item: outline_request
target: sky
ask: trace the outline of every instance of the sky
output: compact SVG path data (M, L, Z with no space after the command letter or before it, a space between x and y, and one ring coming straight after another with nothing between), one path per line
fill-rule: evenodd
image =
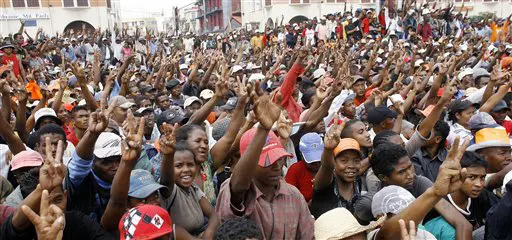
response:
M175 6L180 7L184 6L195 1L193 0L120 0L121 4L121 16L123 19L136 18L147 17L150 13L155 12L171 12Z

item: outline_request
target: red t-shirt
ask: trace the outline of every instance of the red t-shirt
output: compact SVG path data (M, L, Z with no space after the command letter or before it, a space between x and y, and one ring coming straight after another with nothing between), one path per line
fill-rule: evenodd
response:
M79 140L76 135L74 131L72 131L66 134L67 141L68 140L70 142L76 147L79 141Z
M4 55L1 57L2 61L1 64L6 65L10 63L8 62L12 62L13 66L13 71L16 77L20 76L21 75L20 64L19 66L19 61L14 53L9 56Z
M363 33L369 33L370 30L369 29L370 23L369 18L364 18L361 24L361 27L363 31Z
M504 120L502 123L502 125L506 130L507 134L511 135L512 133L512 121L508 120Z
M307 203L312 199L313 191L313 185L314 175L308 170L305 161L299 161L299 162L292 164L290 168L289 168L285 177L285 181L290 184L295 186L301 193L304 197Z

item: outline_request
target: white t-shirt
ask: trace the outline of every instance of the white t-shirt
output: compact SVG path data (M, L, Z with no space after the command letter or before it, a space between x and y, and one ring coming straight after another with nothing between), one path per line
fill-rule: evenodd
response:
M315 36L315 31L312 29L307 29L305 33L306 39L306 45L308 41L312 45L316 44L315 43L314 34Z

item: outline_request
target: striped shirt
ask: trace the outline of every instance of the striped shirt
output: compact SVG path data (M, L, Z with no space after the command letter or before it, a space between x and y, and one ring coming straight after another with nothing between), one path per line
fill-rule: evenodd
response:
M306 240L313 239L314 233L314 220L302 195L294 186L288 184L281 179L278 189L274 197L270 202L266 200L262 192L257 188L253 182L245 195L244 202L239 206L234 206L231 202L230 178L222 184L217 201L216 212L223 220L240 216L246 216L258 225L260 231L263 235L263 239L297 239Z

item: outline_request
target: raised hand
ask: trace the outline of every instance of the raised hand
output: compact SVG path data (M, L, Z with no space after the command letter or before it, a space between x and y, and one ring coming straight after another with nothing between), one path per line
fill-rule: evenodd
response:
M141 152L144 136L145 118L141 117L139 121L138 128L133 124L128 126L128 133L125 138L122 142L122 156L121 160L127 162L133 163L138 160Z
M225 98L227 95L229 90L228 85L228 84L227 80L223 79L217 83L215 87L215 96L218 98Z
M85 73L83 69L78 63L73 63L75 64L71 64L71 68L73 73L77 79L80 83L86 83L86 77Z
M292 120L288 119L285 115L283 111L282 110L279 118L276 122L275 127L276 125L276 131L278 136L284 139L288 139L290 137L292 130L292 126L293 124Z
M400 219L399 222L400 227L401 231L401 240L416 240L417 234L416 226L414 221L409 221L409 232L407 229L405 221L402 219Z
M341 133L344 127L346 122L345 119L342 121L340 121L340 117L336 114L334 118L333 119L334 123L333 124L329 129L324 138L324 148L329 150L333 150L339 143L341 139Z
M265 129L270 130L275 122L277 121L281 113L281 109L276 105L272 102L270 96L266 94L263 94L258 80L255 85L255 90L254 88L253 96L258 95L258 96L253 98L256 99L253 109L256 118L260 124L261 127Z
M160 153L163 155L169 155L174 154L175 150L176 142L176 134L180 127L177 123L173 126L169 124L165 123L162 126L162 134L160 138Z
M461 138L457 137L456 138L446 158L443 162L439 169L439 173L433 186L434 192L437 196L443 198L449 193L456 191L460 188L465 178L467 171L465 168L461 169L460 161L466 149L469 144L469 140L465 139L462 145L459 144Z
M87 130L92 133L99 134L100 134L107 128L109 119L110 111L111 113L114 107L114 104L111 104L107 110L103 109L102 110L98 109L95 112L91 113L88 125L88 129Z
M59 140L57 146L55 157L52 151L51 138L47 137L43 139L40 140L45 141L45 149L40 149L40 153L45 159L44 163L40 170L39 177L39 183L42 189L45 189L50 191L57 187L62 185L67 172L67 169L63 163L62 165L63 149L64 149L63 142Z
M42 193L40 207L39 211L39 215L36 213L26 205L21 206L21 210L27 217L34 226L36 230L37 234L37 239L42 240L61 240L63 237L63 232L65 225L65 218L64 211L54 204L50 205L49 191L45 189Z
M238 86L234 89L235 93L237 96L237 101L247 104L249 100L250 95L252 91L252 85L248 84L245 86L240 82L237 83Z

